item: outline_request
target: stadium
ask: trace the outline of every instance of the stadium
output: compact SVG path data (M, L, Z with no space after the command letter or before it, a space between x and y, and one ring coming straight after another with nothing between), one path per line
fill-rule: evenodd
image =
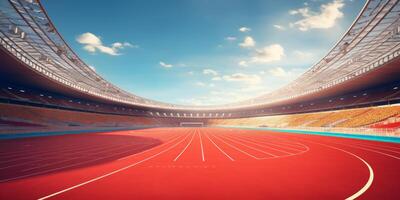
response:
M0 6L0 199L229 199L399 199L400 156L400 5L398 0L366 0L356 17L325 54L293 80L269 92L260 92L250 98L214 105L192 105L166 102L138 95L119 86L84 61L89 56L80 53L63 37L57 23L53 23L45 2L37 0L1 0ZM83 43L87 51L106 51L101 40L96 46ZM135 45L115 42L110 50L120 50ZM321 6L322 10L335 3L342 5L351 1L335 0ZM299 9L290 14L308 16L316 13ZM255 45L251 40L240 44L240 48ZM221 76L228 81L233 80L233 76ZM240 32L250 32L249 28L242 27ZM172 68L171 64L159 63L166 68ZM275 25L278 30L290 29ZM227 42L234 41L235 37L229 37Z

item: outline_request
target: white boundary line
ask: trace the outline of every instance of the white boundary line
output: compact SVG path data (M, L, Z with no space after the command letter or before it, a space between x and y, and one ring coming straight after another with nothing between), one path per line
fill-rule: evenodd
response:
M90 159L89 157L87 161L86 159L83 163L89 162L92 160L96 161L117 155L132 151L138 149L132 145L128 145L124 146L117 146L113 148L108 149L104 149L94 153L106 153L111 152L112 154L104 156L96 156L95 159ZM38 169L49 166L55 165L72 161L79 159L80 159L84 156L76 156L69 159L60 160L55 162L48 162L44 164L41 164L30 167L25 167L25 168L21 170L21 172L25 172L33 170ZM126 150L121 152L120 151L117 150ZM78 154L81 152L77 152L74 154ZM116 150L119 152L113 153ZM154 144L148 144L150 146ZM82 152L85 153L87 152ZM133 146L133 150L132 148Z
M294 141L290 139L284 138L277 136L269 134L266 132L267 133L262 133L259 135L262 140L261 141L273 143L277 143L283 145L288 145L293 147L294 148L307 148L305 145L296 141ZM243 131L242 132L243 134Z
M184 139L171 146L170 147L159 152L142 160L124 167L119 169L103 175L87 181L76 185L57 192L51 194L44 197L39 198L38 200L42 200L47 199L66 192L77 188L88 184L107 177L117 173L128 169L144 162L158 156L163 153L175 147L179 144L186 140L187 136L189 136L189 133Z
M203 146L201 134L201 131L198 131L198 132L200 139L201 150L202 156L202 161L205 162L205 158Z
M0 170L3 170L9 168L26 165L33 165L41 162L50 160L55 157L60 157L56 155L64 154L64 156L67 156L65 151L63 152L51 152L52 154L46 156L42 154L43 155L40 154L36 156L32 155L33 156L28 156L22 159L14 160L10 162L11 164L4 166L0 166ZM68 155L73 155L79 153L84 153L93 151L100 150L100 152L105 151L109 149L113 149L120 148L122 147L118 145L114 145L110 148L111 147L98 146L98 145L91 149L87 149L80 151L80 149L76 149L75 153L74 150L71 150L72 153L68 153ZM34 159L30 161L24 162L19 162L15 163L16 161L21 160L25 160L31 158L36 158L36 157L41 159ZM51 162L46 164L47 165L51 164ZM59 161L55 163L62 162L60 161ZM1 165L4 163L0 164Z
M353 144L351 145L361 146L367 148L377 149L385 151L387 151L395 153L400 154L400 151L396 151L392 149L389 149L381 147L374 146L361 144Z
M257 143L269 146L273 146L281 148L287 150L295 151L296 152L300 152L307 151L308 149L304 144L305 149L299 149L293 148L290 146L285 146L282 144L278 144L264 141L260 140L256 140L256 138L250 138L246 136L238 136L240 135L236 136L239 138L243 138L247 137L247 140L250 141L257 142Z
M123 157L119 159L117 159L119 160L117 161L122 160L135 156L139 155L151 150L165 145L171 143L181 137L181 136L178 135L179 136L175 136L177 135L170 137L174 139L167 140L167 142L165 143L150 149L146 150L142 152L126 156L127 157Z
M12 152L0 152L0 159L6 159L9 157L2 157L4 156L8 156L14 158L17 156L25 156L25 157L17 157L20 158L26 158L27 155L28 156L35 156L40 155L44 153L48 153L49 151L53 151L54 153L54 150L61 151L66 151L75 150L75 148L84 147L84 149L89 149L93 147L98 146L98 144L94 143L89 144L89 146L82 146L82 144L77 144L73 143L72 145L63 147L59 149L56 149L59 147L55 146L54 146L49 149L44 150L40 149L36 149L32 150L26 149L21 150ZM98 135L112 135L110 136L120 135L119 132L121 131L115 131L115 132L95 133ZM122 134L136 137L144 137L141 132L137 132L136 133ZM28 143L30 146L40 144L38 140L34 142ZM65 136L76 136L74 135L64 135ZM133 135L133 134L137 134L138 135ZM73 141L68 141L71 142L75 142ZM58 135L58 136L62 136L62 135ZM144 136L148 136L150 135L146 135ZM19 145L23 145L25 144L21 144ZM131 132L133 131L128 131ZM82 133L85 134L87 133ZM152 137L154 136L149 136ZM67 139L70 140L72 139Z
M367 144L361 143L352 143L354 144L368 146L375 147L384 148L393 149L400 150L400 147L389 146L385 145L375 144L365 143Z
M189 142L185 147L180 153L173 161L176 162L179 158L186 150L190 145L192 142L194 138L195 134L194 132L192 135L192 136L191 140Z
M276 157L280 157L276 155L269 152L267 152L265 151L251 146L243 143L235 139L233 139L229 137L224 135L225 136L220 135L220 138L223 138L232 142L246 147L251 149L262 153L273 157L273 158Z
M27 174L5 179L0 180L0 183L6 182L23 178L31 177L37 175L41 175L46 173L53 172L58 170L67 169L72 167L79 166L83 164L94 162L100 160L112 157L116 155L123 154L135 150L147 147L152 145L148 145L148 146L139 147L128 150L123 152L119 152L108 156L103 157L99 157L95 159L87 160L82 162L65 165L64 165L61 167L52 168L47 170L44 170ZM22 172L26 172L26 170L22 170Z
M355 148L362 149L368 151L377 153L383 155L399 160L400 160L400 157L395 156L390 154L379 151L375 149L369 149L372 147L364 147L360 146L362 147L356 145L350 144L338 143L334 143L337 144L347 146Z
M63 153L73 151L81 151L90 150L93 148L98 147L102 147L97 144L93 144L86 146L82 146L82 144L78 145L60 148L58 151L56 148L52 148L48 150L41 150L40 152L25 150L28 152L25 152L26 154L21 153L17 155L11 155L10 153L8 157L0 157L4 162L0 162L0 164L3 164L22 160L35 157L40 157L54 154L55 153ZM14 159L9 159L9 158L13 158Z
M217 149L221 152L232 161L236 161L224 151L216 144L215 143L207 134L204 135L214 144Z
M245 151L240 149L235 146L224 141L218 137L217 137L214 135L212 135L213 137L219 140L232 148L233 148L242 153L257 160L260 160L264 158L259 158Z
M272 147L267 146L250 140L242 138L237 136L238 137L230 136L225 136L231 138L236 138L238 140L249 143L254 144L254 145L266 148L271 149L275 151L279 151L279 152L291 155L295 155L297 153L302 151L299 151L295 153L293 153L283 150Z
M69 152L74 152L91 151L98 147L100 149L105 149L110 147L99 146L98 144L91 144L84 146L81 145L83 144L76 144L71 146L63 147L57 150L57 147L52 147L51 149L43 150L34 150L36 151L23 150L26 152L22 152L22 151L18 154L13 155L8 153L9 157L7 157L0 156L0 165L18 161L23 160L30 158L49 156L54 155L54 153L59 154ZM145 136L139 135L135 135L129 134L132 136L137 137L141 137L143 138ZM4 169L7 167L1 167L0 169ZM109 145L113 148L114 145ZM155 138L152 136L150 136L150 138ZM10 157L14 159L8 159ZM19 162L18 165L22 165ZM39 159L42 160L46 160L44 159ZM38 161L37 159L34 161Z
M365 191L367 191L372 184L374 177L374 172L370 164L360 157L348 151L329 145L316 142L308 140L305 140L305 141L317 144L324 146L341 151L350 155L358 159L364 163L367 167L369 172L369 176L368 180L364 186L358 191L349 197L346 198L346 200L353 200L357 198L362 195ZM303 140L304 142L304 138L299 140Z

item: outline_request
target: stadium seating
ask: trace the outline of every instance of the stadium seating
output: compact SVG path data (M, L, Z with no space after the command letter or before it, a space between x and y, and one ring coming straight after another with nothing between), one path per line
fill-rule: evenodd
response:
M398 122L400 121L400 105L395 105L391 106L372 107L353 109L334 111L321 112L301 114L261 117L246 118L230 119L215 119L207 121L209 125L226 125L249 126L283 127L343 127L347 128L360 127L366 127L375 123L384 121L394 116L398 116L399 120L391 123L379 124L381 125L369 126L373 128L394 127L400 127Z
M330 112L326 115L318 120L315 121L307 125L310 127L332 127L341 122L358 116L368 111L370 109L368 108L364 109L353 109Z
M374 123L382 121L394 116L400 113L400 107L398 106L388 106L384 107L374 108L369 110L358 117L353 117L336 125L338 127L361 127L366 125L370 125Z
M385 120L371 125L370 127L373 128L400 128L400 114L398 115L397 115L393 117L391 117Z
M231 116L237 118L251 116L261 116L270 115L289 114L305 112L314 112L326 110L335 110L354 107L386 104L389 102L400 102L400 91L397 86L398 82L381 88L368 90L340 96L316 100L309 102L299 102L294 104L282 106L283 105L235 113L234 111ZM10 102L27 105L31 105L61 109L77 110L95 112L100 112L105 114L138 115L152 117L150 113L138 108L127 107L111 104L107 104L69 97L58 94L38 90L27 87L17 86L3 83L0 87L0 102ZM315 115L301 115L302 117L311 118L305 121L316 126L325 126L329 125L329 118L326 118L327 122L319 122L325 116ZM287 122L292 126L310 126L303 123L302 119L298 120L295 117ZM195 112L193 116L201 116L203 115ZM164 117L171 117L171 114L165 114Z
M66 130L72 128L77 129L96 128L131 127L159 126L161 122L155 119L146 117L127 116L117 115L110 115L93 113L73 111L28 106L8 104L0 104L0 133L5 133L17 131L25 128L31 130L56 129ZM162 125L168 125L167 123Z

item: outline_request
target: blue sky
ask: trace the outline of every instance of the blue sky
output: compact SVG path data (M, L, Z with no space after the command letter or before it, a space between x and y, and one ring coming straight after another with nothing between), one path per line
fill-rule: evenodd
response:
M348 28L364 4L362 0L286 0L168 0L115 0L111 1L85 0L72 0L56 1L44 0L43 3L48 13L58 29L70 45L87 64L94 67L99 74L123 89L144 97L171 103L197 105L223 104L258 96L283 86L298 76L327 53Z

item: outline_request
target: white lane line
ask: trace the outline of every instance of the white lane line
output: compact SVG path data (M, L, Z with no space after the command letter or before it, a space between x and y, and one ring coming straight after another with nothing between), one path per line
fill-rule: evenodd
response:
M357 144L358 143L354 144L351 145L355 145L360 146L368 148L377 149L385 151L387 151L395 153L400 154L400 151L396 151L394 150L381 147L368 145L361 144Z
M99 157L95 159L92 159L81 162L65 165L58 167L40 171L27 174L14 177L0 180L0 183L6 182L23 178L31 177L37 175L39 175L56 171L63 169L67 169L73 167L78 166L89 163L104 159L109 158L113 158L111 157L126 153L136 150L149 147L150 145L146 146L140 146L136 148L131 149L123 152L119 152L105 157ZM24 171L20 171L22 172L26 172L25 169Z
M321 145L334 149L344 152L354 157L355 157L364 163L367 167L369 172L369 176L367 181L365 185L358 191L349 197L346 198L346 200L353 200L357 198L362 195L365 191L367 191L372 184L372 183L374 179L374 172L370 164L360 157L348 151L329 145L316 142L308 140L300 139L301 140L317 144Z
M399 157L389 154L379 151L375 150L376 149L371 149L363 147L353 145L341 143L335 143L333 144L337 144L351 147L361 149L368 151L374 152L380 154L390 157L394 158L399 160L400 158L400 157Z
M66 146L60 148L59 146L53 146L49 147L45 150L41 149L43 148L37 149L31 149L27 148L23 150L19 151L6 152L8 153L0 156L3 158L12 157L13 157L30 155L32 154L36 155L40 153L46 153L50 151L59 150L63 150L71 148L82 147L82 144L77 144L73 143L72 145ZM40 143L36 144L34 144L30 146L36 145L34 146L39 146ZM68 144L69 142L68 140L64 143ZM22 145L15 144L15 145L20 146ZM95 145L97 144L93 144L91 145ZM57 140L56 142L58 142ZM31 146L30 148L32 148Z
M203 146L201 134L201 131L198 131L198 132L200 139L201 150L202 156L202 161L205 162L205 159Z
M221 138L224 138L230 141L235 143L246 147L254 150L265 154L273 157L278 157L278 156L269 152L267 152L263 150L247 145L234 139L228 138L230 137L220 135Z
M170 150L170 149L174 148L181 143L186 140L187 136L189 136L189 133L185 138L173 145L159 152L144 159L124 167L119 169L95 178L81 183L65 189L51 194L40 198L37 200L42 200L50 198L66 192L83 186L96 181L107 177L117 173L128 169L142 163L160 155L165 152ZM165 145L169 143L166 143L162 145Z
M257 134L258 137L257 140L260 139L265 142L280 145L287 145L291 147L293 149L299 150L303 150L307 149L307 147L303 144L296 141L290 140L286 138L278 137L279 136L265 135L268 133L264 133L262 132L261 134ZM240 132L243 133L243 132L244 131ZM247 135L242 135L245 136ZM246 133L245 131L244 133ZM256 135L255 133L254 135ZM303 149L304 147L305 149ZM298 149L299 148L301 149Z
M215 147L227 157L232 161L233 161L235 160L224 151L216 144L215 143L207 134L204 135L213 143Z
M213 135L211 136L219 140L225 144L231 147L232 148L233 148L242 153L248 156L258 160L262 159L264 158L259 158L243 150L238 148L235 146L228 143L217 137Z
M64 159L54 162L51 161L52 159L60 157L62 154L64 157L68 156L60 152L53 152L53 155L51 155L44 157L39 155L36 157L43 157L40 159L35 159L31 161L26 162L22 162L11 165L0 167L0 170L4 170L4 169L16 167L26 165L39 165L31 168L33 169L51 165L70 161L78 158L83 156L74 157L70 159ZM116 149L125 148L129 146L131 146L131 143L130 145L126 145L122 146L114 145L111 147L104 147L96 145L95 147L91 149L87 149L83 151L76 150L78 151L70 153L69 153L68 157L69 156L73 156L77 154L87 153L95 151L96 152L103 152L112 150ZM21 172L28 171L31 169L25 167ZM42 162L46 162L46 164L41 164L39 163L44 163Z
M176 162L179 158L186 150L190 145L192 142L195 135L195 133L193 133L192 136L191 140L189 142L185 147L180 153L173 161Z
M80 165L84 163L88 163L108 158L111 158L115 156L124 154L145 147L149 147L156 144L157 143L142 143L140 144L133 144L106 149L100 150L102 151L97 151L95 155L100 153L107 153L105 154L111 153L113 154L111 154L103 156L96 156L96 159L92 159L86 158L88 159L84 161L79 163L74 163L66 166L72 166L70 165L76 166L77 164ZM70 159L66 159L56 162L50 162L45 164L41 164L30 168L25 168L20 172L25 172L34 170L53 165L58 164L64 163L84 158L85 156L87 157L87 155L80 155L82 156L77 156ZM137 146L139 145L146 145L144 146ZM78 152L74 154L78 154L81 152ZM125 150L123 151L118 151L120 150Z
M41 157L54 154L55 153L59 154L60 153L70 152L73 151L73 152L86 150L88 149L92 149L93 147L97 147L100 145L96 144L88 145L84 146L81 144L80 144L73 147L71 146L58 149L53 148L38 152L31 151L26 153L25 155L21 154L17 156L10 155L9 157L4 157L0 159L5 162L0 162L0 164L10 163L13 162L17 162L19 161L29 159L27 158ZM9 159L9 158L13 158L14 159Z
M259 136L263 139L266 139L262 141L264 141L273 143L278 143L282 144L287 145L298 148L302 148L305 146L301 143L292 141L286 138L282 138L282 137L267 135L263 134Z
M236 138L236 139L241 141L250 143L260 147L262 147L270 149L284 153L291 155L293 155L300 152L300 151L294 153L272 147L264 145L261 144L244 138L239 137L229 136L229 138Z
M173 139L172 139L165 143L161 145L157 146L153 148L152 149L153 149L164 146L167 144L171 143L181 137L181 136L174 136L170 138L176 137ZM118 161L120 160L124 160L131 157L139 155L151 150L151 149L148 149L148 150L135 154L129 155L125 157L118 159Z
M365 143L367 144L361 143L353 143L356 144L367 146L375 147L384 148L395 149L400 150L400 147L396 147L383 145L373 144Z
M29 159L27 158L43 157L56 154L71 152L80 152L94 149L95 148L104 148L104 146L100 146L97 144L91 144L93 143L85 145L80 144L72 145L59 148L54 146L50 149L42 150L37 150L33 151L25 150L28 152L24 152L17 155L17 154L14 155L10 154L6 157L1 157L0 155L0 165L6 164L7 163L8 164L12 162L18 162L18 166L22 163L19 161ZM135 135L129 134L130 136L137 137L144 137L140 135ZM152 137L153 136L147 135L148 136ZM69 142L65 142L63 143L67 143ZM8 158L13 158L11 159Z
M255 142L262 144L268 145L271 146L275 146L281 148L290 150L298 152L303 152L308 150L308 146L307 148L304 144L305 149L299 149L283 145L284 144L276 144L271 142L267 142L262 140L258 140L251 138L247 138L247 140ZM243 138L247 136L239 136Z

